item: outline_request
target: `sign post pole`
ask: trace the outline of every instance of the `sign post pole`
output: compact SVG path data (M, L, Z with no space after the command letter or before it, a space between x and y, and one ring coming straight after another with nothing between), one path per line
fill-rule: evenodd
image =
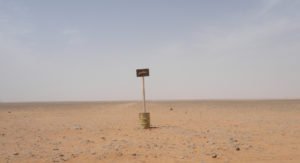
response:
M143 106L144 112L140 113L139 114L139 119L143 128L146 129L150 128L150 114L151 113L147 112L146 107L146 103L145 86L145 81L144 77L147 76L145 77L149 76L149 69L137 69L136 72L137 77L142 77L142 86L143 102Z
M143 93L143 101L144 109L144 113L146 113L146 103L145 90L145 84L144 77L142 77Z

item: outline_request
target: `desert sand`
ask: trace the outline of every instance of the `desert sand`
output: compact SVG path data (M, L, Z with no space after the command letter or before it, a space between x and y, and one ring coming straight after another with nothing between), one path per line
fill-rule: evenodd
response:
M151 162L160 162L169 163L173 162L226 163L300 163L300 100L270 100L268 101L153 101L148 103L148 109L151 115L151 129L142 129L139 123L138 113L143 111L141 102L76 102L54 103L0 103L0 162L39 162Z

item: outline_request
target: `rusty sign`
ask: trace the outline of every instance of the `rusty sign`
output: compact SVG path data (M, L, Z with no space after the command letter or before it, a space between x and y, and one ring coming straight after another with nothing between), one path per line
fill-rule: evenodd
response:
M136 72L137 77L140 77L149 76L149 69L137 69Z

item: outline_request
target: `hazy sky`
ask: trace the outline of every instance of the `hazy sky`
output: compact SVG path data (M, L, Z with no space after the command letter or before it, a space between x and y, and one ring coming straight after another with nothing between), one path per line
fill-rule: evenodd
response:
M136 78L135 69L146 67L150 68L150 77L146 78L146 92L149 99L221 99L300 98L300 0L294 0L163 0L106 0L0 0L0 101L42 101L65 100L132 100L141 99L141 78Z

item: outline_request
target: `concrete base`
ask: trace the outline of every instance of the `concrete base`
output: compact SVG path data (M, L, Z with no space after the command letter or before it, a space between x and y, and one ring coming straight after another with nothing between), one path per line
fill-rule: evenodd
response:
M139 118L141 125L144 129L150 128L150 113L139 113Z

